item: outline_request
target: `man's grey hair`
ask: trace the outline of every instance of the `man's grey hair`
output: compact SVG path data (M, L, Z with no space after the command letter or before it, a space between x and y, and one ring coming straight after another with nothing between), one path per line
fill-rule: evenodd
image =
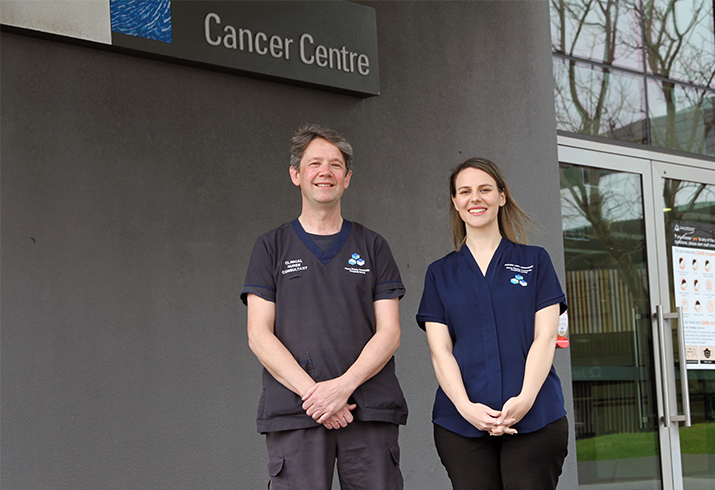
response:
M322 138L335 145L342 152L346 167L346 176L351 170L353 159L353 150L351 145L337 131L314 124L302 124L295 132L291 140L291 155L290 164L297 172L300 167L300 162L309 143L316 138Z

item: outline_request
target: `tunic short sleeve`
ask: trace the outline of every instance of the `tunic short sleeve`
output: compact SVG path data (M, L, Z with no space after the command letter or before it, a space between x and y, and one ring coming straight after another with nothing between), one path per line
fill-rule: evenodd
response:
M421 299L417 316L417 321L420 328L425 330L425 322L433 322L446 324L444 306L440 298L439 291L436 282L434 272L430 266L427 271L424 284L423 294Z
M559 303L560 307L560 314L564 313L567 309L564 296L555 270L549 255L543 248L539 248L538 261L538 271L536 297L536 312L548 306Z

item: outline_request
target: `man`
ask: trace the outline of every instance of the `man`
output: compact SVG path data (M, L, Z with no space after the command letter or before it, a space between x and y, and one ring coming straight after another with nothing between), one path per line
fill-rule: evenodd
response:
M241 298L248 307L248 335L250 347L263 365L263 391L258 410L257 429L266 435L269 460L270 490L330 490L336 460L342 490L404 488L399 466L398 425L406 422L407 406L395 374L393 355L400 342L399 301L405 290L387 242L379 235L358 224L342 219L340 199L350 183L353 148L335 131L315 125L304 125L297 130L291 141L290 179L302 192L302 211L298 218L259 237L253 249Z

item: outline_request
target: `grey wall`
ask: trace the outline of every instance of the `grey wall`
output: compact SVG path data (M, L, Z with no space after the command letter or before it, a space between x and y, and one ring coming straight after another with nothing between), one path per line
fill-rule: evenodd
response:
M382 233L390 243L409 292L401 303L403 342L397 355L398 371L412 413L401 437L406 490L450 488L431 441L430 412L435 383L425 339L414 320L427 264L450 251L446 216L449 203L446 182L450 168L471 156L486 156L501 164L521 205L544 226L533 241L546 247L563 273L548 11L547 1L447 2L380 2L372 3L377 8L382 95L364 99L228 75L8 33L1 34L1 156L2 487L7 490L76 489L265 489L265 447L253 421L260 388L260 365L246 346L245 311L238 298L253 241L261 233L298 215L300 199L288 176L287 142L295 126L310 120L340 129L357 149L354 178L344 198L344 215ZM567 352L558 352L556 364L567 392L571 393ZM560 488L576 488L575 460L569 456Z

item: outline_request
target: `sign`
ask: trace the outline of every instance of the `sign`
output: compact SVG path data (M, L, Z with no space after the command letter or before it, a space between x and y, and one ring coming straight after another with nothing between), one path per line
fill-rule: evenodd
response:
M125 1L111 0L112 46L156 56L273 80L288 80L303 85L332 89L352 94L366 96L379 94L379 76L377 46L376 15L373 8L344 1L213 1L183 0Z
M557 347L561 348L565 348L569 347L569 341L567 336L568 328L568 311L567 311L560 315L557 333L557 339L556 343Z
M673 276L676 305L682 308L687 369L715 369L715 291L713 286L715 282L715 226L695 223L673 221L672 226L673 246L672 244Z

